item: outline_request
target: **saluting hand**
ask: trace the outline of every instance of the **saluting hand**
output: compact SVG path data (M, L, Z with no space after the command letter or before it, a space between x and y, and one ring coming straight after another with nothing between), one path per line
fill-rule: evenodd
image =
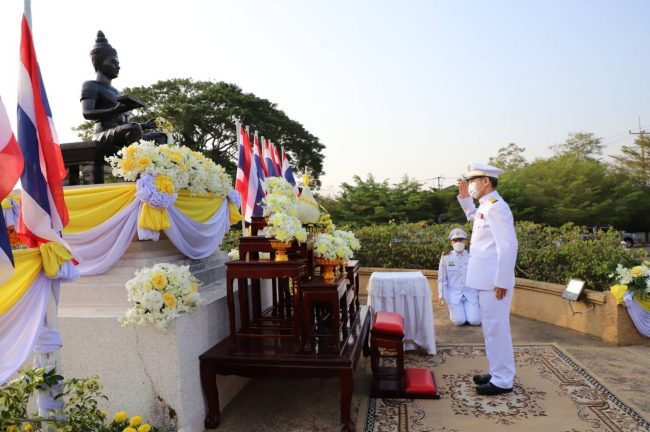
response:
M464 179L460 181L459 186L459 194L460 198L466 198L470 197L468 189L468 182Z
M503 288L495 287L496 295L497 300L501 300L501 299L505 298L505 297L507 293L507 289Z

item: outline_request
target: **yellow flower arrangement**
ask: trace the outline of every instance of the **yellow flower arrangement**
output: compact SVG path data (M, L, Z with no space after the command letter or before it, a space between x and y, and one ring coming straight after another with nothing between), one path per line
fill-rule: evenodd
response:
M129 157L122 160L121 165L120 163L120 168L125 171L131 171L135 169L135 163L133 158Z
M138 149L137 148L137 144L132 144L127 147L125 152L127 156L132 157L134 157L137 153Z
M634 277L640 276L644 274L646 270L643 266L636 266L631 269L631 275Z
M142 424L137 430L137 432L150 432L151 428L151 425L146 423L144 424Z
M24 430L25 432L29 432L33 431L33 427L31 423L26 423L24 426Z
M129 426L134 427L140 425L142 422L142 417L137 415L132 417L129 423Z
M114 417L114 421L117 423L121 423L127 420L128 418L128 414L124 411L120 411L116 413Z
M158 290L162 290L163 289L167 286L168 282L167 278L164 273L159 271L154 273L151 279L152 286L156 289Z
M176 296L175 296L171 293L164 293L163 296L163 302L165 306L172 309L176 308L177 302Z
M149 157L143 156L138 158L136 162L137 166L140 170L144 170L150 166L151 164L151 160Z
M134 428L132 427L127 427L125 428L124 428L122 432L136 432L138 431Z

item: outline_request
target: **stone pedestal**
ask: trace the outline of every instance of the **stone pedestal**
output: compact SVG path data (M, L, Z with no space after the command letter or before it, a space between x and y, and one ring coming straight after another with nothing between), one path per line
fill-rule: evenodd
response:
M225 262L227 255L220 251L203 260L188 260L167 239L155 242L134 241L120 261L104 275L83 277L74 283L62 285L59 313L59 325L64 344L62 351L62 374L66 377L82 377L97 374L109 399L105 407L111 415L125 409L129 415L140 415L157 425L166 425L180 431L189 432L202 432L205 408L201 391L198 356L229 334L225 284ZM161 331L151 327L121 327L118 320L130 306L124 283L133 276L136 269L162 262L189 266L192 273L203 282L201 293L206 302L195 315L183 315L169 324L167 331ZM248 380L237 377L218 377L221 403L225 406Z

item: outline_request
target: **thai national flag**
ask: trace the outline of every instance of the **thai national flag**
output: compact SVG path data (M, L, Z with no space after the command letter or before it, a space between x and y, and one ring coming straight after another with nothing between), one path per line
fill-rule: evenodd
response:
M282 146L282 177L286 180L292 185L297 196L299 196L300 192L293 174L292 171L287 154L285 152Z
M8 115L0 97L0 173L0 201L8 195L14 188L23 170L23 158L11 128ZM7 232L6 222L2 211L0 211L0 285L11 277L14 271L14 266L13 257Z
M263 197L263 191L260 179L258 173L258 166L254 160L254 155L248 133L242 128L240 131L241 136L240 151L240 160L238 164L238 169L236 183L236 189L240 192L242 199L242 215L246 221L250 222L252 217L257 217L262 216L263 210L261 206L261 202Z
M270 177L271 176L279 176L281 172L276 171L275 166L272 159L272 154L270 150L270 144L267 140L263 140L263 157Z
M258 167L258 175L260 172L262 173L264 177L268 177L269 173L267 168L264 163L263 154L260 148L260 144L258 139L257 134L255 134L254 139L254 150L258 156L260 161L260 167ZM261 167L261 171L260 170Z
M52 116L36 56L32 37L30 1L26 0L22 24L20 52L18 107L18 139L24 158L24 170L21 177L22 190L20 215L17 230L23 241L30 247L35 247L44 242L51 241L59 243L70 249L60 236L60 231L68 224L68 214L64 200L62 182L66 175L66 171L52 120Z
M281 170L282 172L281 166L282 162L278 150L273 143L269 142L269 148L271 153L271 157L274 164L274 166L278 176L281 176Z
M235 184L235 188L239 193L241 197L241 206L242 216L246 218L246 204L248 200L248 189L251 161L252 154L250 148L245 148L244 144L243 135L247 133L241 126L237 133L239 146L238 157L238 165Z

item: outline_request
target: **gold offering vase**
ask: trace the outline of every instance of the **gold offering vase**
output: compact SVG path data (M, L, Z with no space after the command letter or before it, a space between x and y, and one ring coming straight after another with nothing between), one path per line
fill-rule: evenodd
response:
M292 241L287 241L287 242L276 240L270 240L272 247L275 253L275 262L284 262L288 260L287 250L292 246Z
M313 262L321 267L321 277L326 281L330 281L335 279L334 268L340 265L340 259L331 259L320 257L315 257Z

